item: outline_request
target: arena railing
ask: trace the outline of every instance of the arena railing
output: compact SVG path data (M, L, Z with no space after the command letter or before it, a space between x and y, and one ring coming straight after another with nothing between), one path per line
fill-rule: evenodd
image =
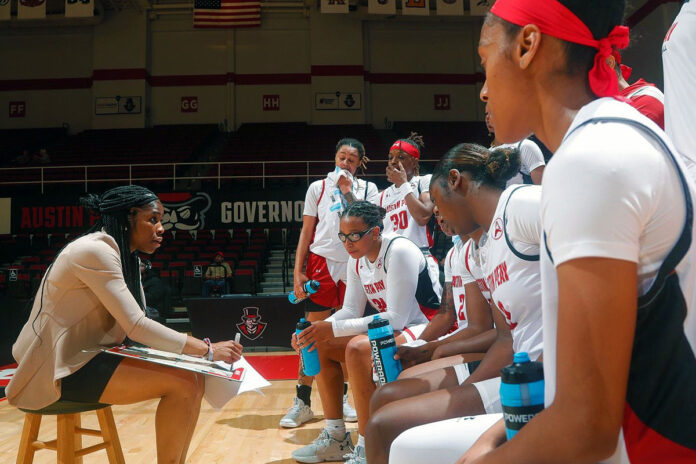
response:
M76 165L55 165L12 167L0 167L0 186L8 185L40 185L42 194L46 185L57 184L84 184L85 193L89 190L89 185L96 183L135 183L143 181L172 181L172 190L176 190L177 182L199 180L216 181L218 190L222 187L223 181L238 179L260 179L265 189L267 179L298 178L305 178L308 185L313 179L322 178L333 168L334 160L284 160L282 161L241 161L205 162L147 163ZM386 159L373 160L369 162L365 176L370 177L386 177ZM438 160L432 159L422 159L419 164L425 172L430 172ZM289 172L285 173L280 172L284 164Z

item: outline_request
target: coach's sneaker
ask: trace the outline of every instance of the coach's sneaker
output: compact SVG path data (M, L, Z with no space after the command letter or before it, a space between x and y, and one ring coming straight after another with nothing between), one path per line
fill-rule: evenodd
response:
M348 396L346 393L343 397L343 416L345 422L357 422L357 413L355 409L348 403Z
M364 447L358 445L354 448L353 452L344 456L346 460L346 464L367 464L365 451Z
M345 460L345 455L351 454L353 450L353 445L349 431L341 441L332 438L329 434L328 431L324 429L316 439L310 444L293 452L292 457L297 461L301 463L318 463L326 461L341 461Z
M314 416L313 412L310 407L305 404L304 401L296 397L293 400L293 404L284 417L280 420L279 425L285 428L295 428L312 419Z

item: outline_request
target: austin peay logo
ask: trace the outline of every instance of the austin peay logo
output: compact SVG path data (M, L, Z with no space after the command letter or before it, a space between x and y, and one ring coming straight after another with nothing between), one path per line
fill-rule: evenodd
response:
M251 340L255 340L261 336L267 327L267 323L261 321L261 317L258 307L243 307L244 314L241 317L242 322L236 324L237 329L247 338Z
M194 194L186 193L180 193L160 194L159 197L163 203L164 211L162 218L162 223L165 230L193 230L200 229L205 227L205 214L211 207L212 201L209 195L204 192L199 192Z
M19 0L19 4L26 7L37 7L43 5L45 2L45 0Z
M503 234L503 223L501 219L497 218L494 223L494 228L493 237L496 241L497 240L501 238Z

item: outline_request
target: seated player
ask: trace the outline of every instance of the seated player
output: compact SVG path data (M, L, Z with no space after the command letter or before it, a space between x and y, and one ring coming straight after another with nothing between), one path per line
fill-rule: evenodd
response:
M505 188L508 178L519 171L519 152L514 148L496 148L492 150L473 144L462 144L453 148L436 166L431 187L432 196L442 217L461 235L482 227L488 232L481 250L481 269L491 293L497 336L492 346L487 332L467 339L468 353L487 350L479 365L464 363L394 382L380 388L371 400L372 415L367 428L367 443L368 461L372 464L399 462L399 458L390 457L390 451L402 456L423 443L409 434L410 444L396 437L409 428L435 421L462 416L502 412L499 395L501 369L512 361L513 352L526 351L534 361L540 356L542 344L541 315L541 280L539 270L539 242L540 238L539 207L541 188L537 186L515 185Z
M343 307L327 320L314 322L295 339L293 334L293 347L307 347L314 343L319 355L321 371L316 377L326 420L325 428L314 442L292 453L293 458L300 462L311 463L348 459L353 464L364 463L364 429L368 418L370 397L375 389L372 374L372 356L369 342L365 334L372 316L363 317L367 301L389 321L397 334L397 344L415 340L427 323L420 305L437 309L440 303L440 295L436 293L434 281L439 277L433 274L419 248L408 239L397 235L382 233L385 210L369 202L361 201L349 206L341 217L339 235L349 255L347 285ZM345 361L350 375L358 418L359 441L353 452L352 442L342 418L343 375L340 363Z

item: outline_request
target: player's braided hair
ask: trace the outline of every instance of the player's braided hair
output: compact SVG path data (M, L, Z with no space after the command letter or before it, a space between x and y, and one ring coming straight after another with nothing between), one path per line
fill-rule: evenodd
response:
M478 182L501 189L505 188L506 182L520 170L520 153L516 147L497 147L489 150L482 146L475 144L463 143L452 148L437 164L432 175L431 183L437 180L442 188L446 188L449 171L453 169L469 172L473 181Z
M88 209L101 215L96 223L82 235L103 230L115 240L119 248L124 279L128 288L140 307L144 309L144 302L141 296L141 281L139 267L139 259L136 252L130 252L130 241L131 219L137 214L137 210L132 209L157 201L158 197L149 189L135 185L117 187L109 190L100 195L89 194L80 199L80 203ZM45 282L52 267L52 263L46 272L41 289L41 295L40 308L32 324L37 320L42 308ZM63 250L63 247L55 256L54 261Z
M421 157L422 155L422 151L425 146L423 136L415 132L411 132L407 138L398 139L397 142L407 143L415 148L418 152ZM419 176L419 159L414 157L415 165L415 174Z
M364 146L360 141L354 138L343 138L337 142L335 151L338 152L342 146L346 146L354 148L358 151L361 171L361 172L364 177L367 163L370 161L366 154Z
M383 220L386 215L386 209L367 201L356 201L349 205L342 214L341 217L357 217L362 219L368 227L378 227L383 231Z

